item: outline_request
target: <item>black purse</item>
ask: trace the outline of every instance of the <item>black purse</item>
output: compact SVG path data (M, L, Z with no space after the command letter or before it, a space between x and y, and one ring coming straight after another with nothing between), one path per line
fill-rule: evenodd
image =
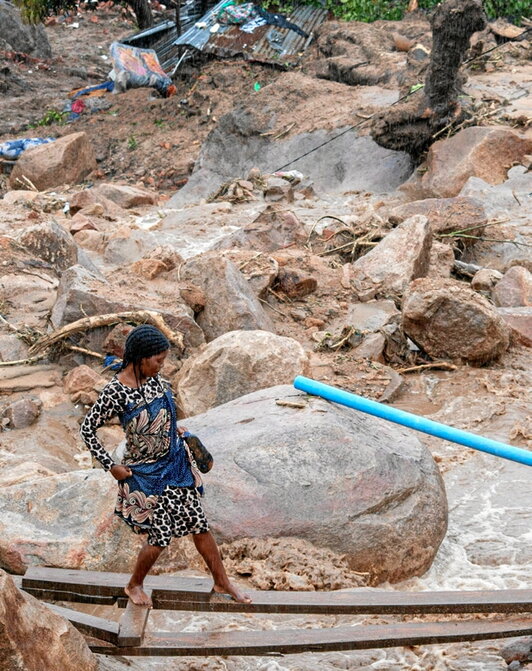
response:
M186 443L195 462L199 471L202 473L207 473L213 468L213 457L197 436L186 432L182 437Z

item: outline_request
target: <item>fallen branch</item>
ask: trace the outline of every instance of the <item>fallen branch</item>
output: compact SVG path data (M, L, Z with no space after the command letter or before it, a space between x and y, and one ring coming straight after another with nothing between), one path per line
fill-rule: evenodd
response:
M105 326L126 322L131 322L140 324L145 323L151 324L159 329L168 339L173 345L177 346L180 350L184 349L183 335L179 332L172 331L166 324L162 316L158 313L151 311L144 310L140 311L132 311L93 316L80 319L38 339L30 349L30 354L39 352L48 348L58 342L79 332Z
M457 366L448 362L442 362L433 362L401 369L396 369L396 372L403 374L423 370L429 369L452 370L456 370Z
M25 365L34 363L47 357L45 353L44 353L42 354L24 359L8 361L4 361L0 362L0 367L12 366L17 365Z

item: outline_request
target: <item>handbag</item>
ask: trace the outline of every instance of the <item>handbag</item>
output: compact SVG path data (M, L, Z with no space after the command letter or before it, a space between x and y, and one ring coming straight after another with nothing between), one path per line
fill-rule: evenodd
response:
M181 435L187 445L200 473L207 473L213 468L213 457L198 437L188 432L186 432Z

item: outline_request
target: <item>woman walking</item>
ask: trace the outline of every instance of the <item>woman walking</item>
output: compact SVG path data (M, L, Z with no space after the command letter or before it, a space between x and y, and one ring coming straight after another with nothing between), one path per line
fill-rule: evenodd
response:
M104 388L82 423L81 435L90 452L118 482L118 494L115 513L131 527L135 533L147 533L147 541L140 550L133 573L124 591L134 604L152 607L151 600L143 589L144 579L172 537L180 537L191 534L197 549L206 563L214 580L213 592L226 595L239 602L250 603L250 599L239 591L228 579L216 542L210 531L200 500L198 490L202 485L194 461L181 436L187 430L177 426L175 403L169 386L158 376L170 348L170 342L159 330L149 324L134 328L127 337L121 370ZM119 419L126 435L126 448L121 464L116 464L97 438L96 430L116 415Z

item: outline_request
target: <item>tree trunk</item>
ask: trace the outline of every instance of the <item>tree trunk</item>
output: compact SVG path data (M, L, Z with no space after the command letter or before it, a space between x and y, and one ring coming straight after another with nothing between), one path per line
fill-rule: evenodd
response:
M432 143L434 134L446 127L461 123L469 114L459 105L458 96L462 82L459 71L472 34L486 27L486 19L481 0L447 0L436 8L431 18L433 44L430 61L423 89L406 100L377 116L372 126L371 135L378 144L387 148L405 151L417 159Z
M154 21L151 6L148 0L127 0L127 4L131 7L136 17L138 27L141 31L154 25Z

